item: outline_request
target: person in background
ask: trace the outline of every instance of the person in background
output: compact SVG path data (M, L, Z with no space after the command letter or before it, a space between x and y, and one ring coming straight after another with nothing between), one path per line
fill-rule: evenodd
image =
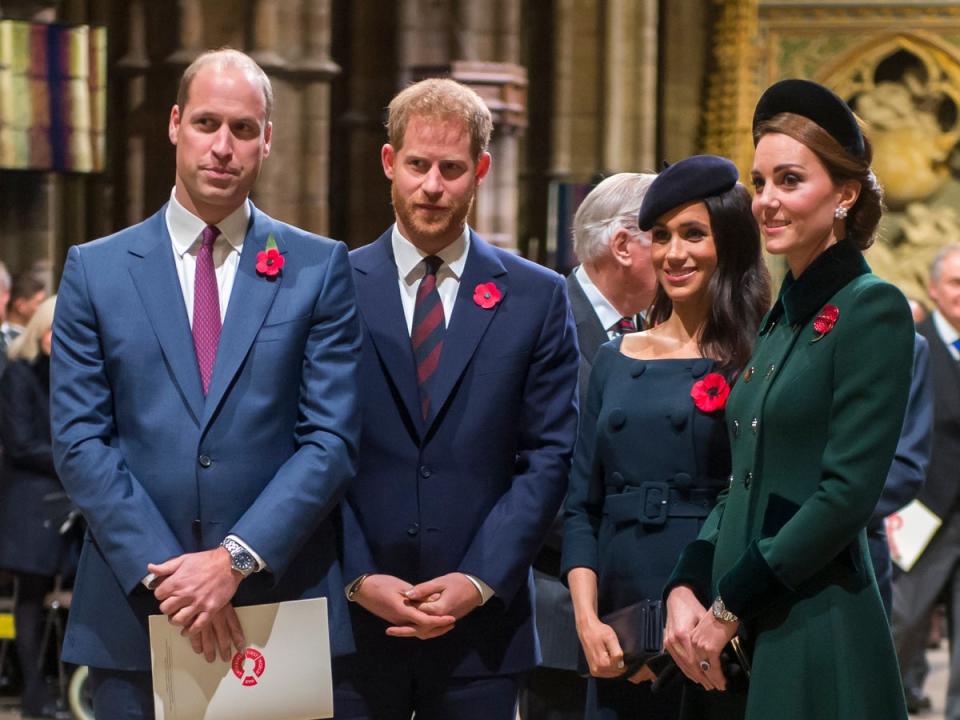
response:
M49 372L55 295L39 305L24 330L9 348L9 363L0 381L0 437L4 446L2 477L0 484L0 568L12 572L18 582L14 611L17 649L23 680L21 707L24 718L68 718L72 716L58 708L45 683L43 671L43 603L45 594L52 589L54 577L67 571L72 557L67 539L58 532L69 511L69 504L55 470L52 451L49 400Z
M658 283L648 330L620 337L600 347L589 382L566 506L561 570L569 585L576 617L576 627L591 675L585 716L591 720L662 719L677 718L680 702L679 691L652 694L650 668L632 668L625 678L622 640L601 617L639 602L657 601L681 551L694 540L727 481L730 463L723 408L726 393L749 357L758 324L770 301L769 280L760 249L759 231L750 210L750 197L732 161L716 156L694 156L669 166L652 182L642 202L637 226L653 240L650 252Z
M18 274L13 278L6 307L6 313L0 331L8 345L21 333L47 294L47 288L41 279L31 272L25 272Z
M960 484L956 471L960 464L960 317L960 245L952 244L943 248L932 261L927 288L935 310L916 328L929 344L931 373L934 391L933 410L933 441L926 479L917 499L941 519L942 523L910 572L900 573L894 582L892 625L909 701L918 706L922 701L923 656L928 638L932 611L941 595L945 595L949 616L960 619ZM945 716L948 720L960 720L960 622L949 622L950 665Z
M699 536L684 552L665 593L669 602L665 646L688 679L718 693L701 694L704 703L685 708L688 717L760 720L906 719L906 710L891 635L869 560L865 528L880 498L901 431L911 383L914 325L903 293L872 274L861 253L871 244L882 213L882 192L870 168L872 149L848 105L827 88L806 80L783 80L764 91L754 113L753 209L768 252L784 256L789 269L776 302L763 321L752 358L726 404L732 457L730 485ZM742 628L752 643L752 670L746 692L729 690L720 654Z
M567 288L576 328L580 353L579 380L580 407L584 408L589 377L595 355L602 344L620 335L642 329L644 313L652 302L656 288L656 275L650 259L650 235L637 227L637 216L646 190L656 176L652 174L620 173L604 179L583 200L574 216L573 247L581 263L567 275ZM586 681L578 673L579 644L569 592L559 578L562 541L562 511L558 515L534 564L537 627L543 658L542 664L524 678L520 699L520 712L523 720L580 720L586 700Z

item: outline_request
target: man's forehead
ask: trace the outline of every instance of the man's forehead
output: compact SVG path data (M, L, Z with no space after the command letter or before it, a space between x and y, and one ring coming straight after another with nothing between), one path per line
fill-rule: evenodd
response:
M248 112L259 115L265 114L266 103L262 87L258 79L252 72L240 67L219 62L212 62L199 69L190 86L185 106L192 110L224 100L240 103L244 103Z
M470 142L469 132L466 123L460 118L448 116L437 116L413 115L408 121L403 140L404 147L410 143L422 143L434 145L447 145L454 146Z

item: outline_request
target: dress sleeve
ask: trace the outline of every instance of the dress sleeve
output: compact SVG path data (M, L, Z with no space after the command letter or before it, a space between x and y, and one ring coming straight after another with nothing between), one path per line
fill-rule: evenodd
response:
M566 575L574 567L587 567L599 573L598 536L604 501L604 470L602 456L596 451L598 418L602 404L603 388L610 370L610 353L618 351L606 346L600 346L589 380L586 404L581 413L578 436L564 511L564 528L561 563L561 578L566 584Z

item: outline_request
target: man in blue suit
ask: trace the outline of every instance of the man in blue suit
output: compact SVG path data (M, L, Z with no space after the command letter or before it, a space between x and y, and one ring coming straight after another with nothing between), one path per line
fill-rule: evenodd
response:
M353 649L341 575L335 549L334 511L355 471L359 426L356 359L361 338L345 246L273 220L254 207L247 197L270 149L272 91L265 73L245 54L228 50L204 54L185 71L169 124L169 138L176 147L176 182L169 203L148 220L104 239L69 249L54 326L51 398L55 457L60 479L89 522L63 652L64 660L90 665L96 715L109 720L153 717L147 616L162 612L185 631L197 652L227 660L244 639L233 606L326 595L334 654Z
M358 477L344 501L344 566L357 652L334 665L337 718L408 719L414 711L418 720L513 720L519 675L539 662L532 601L531 563L564 495L576 427L577 348L576 335L563 277L484 242L465 222L477 188L492 162L486 148L492 125L489 111L475 92L451 80L425 80L404 90L389 104L388 142L380 154L385 174L391 181L396 223L375 242L350 254L365 333L360 373L363 416Z

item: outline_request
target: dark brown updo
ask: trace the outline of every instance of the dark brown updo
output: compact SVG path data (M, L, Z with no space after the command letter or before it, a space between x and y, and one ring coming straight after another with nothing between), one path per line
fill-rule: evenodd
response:
M860 192L857 200L848 213L845 223L846 237L854 246L863 251L871 245L883 211L883 199L882 190L870 167L872 148L867 137L863 136L864 150L863 158L859 158L843 148L837 140L819 125L804 116L785 112L759 123L754 130L754 145L758 143L763 135L774 133L785 134L809 148L824 165L834 184L853 181L860 183Z

